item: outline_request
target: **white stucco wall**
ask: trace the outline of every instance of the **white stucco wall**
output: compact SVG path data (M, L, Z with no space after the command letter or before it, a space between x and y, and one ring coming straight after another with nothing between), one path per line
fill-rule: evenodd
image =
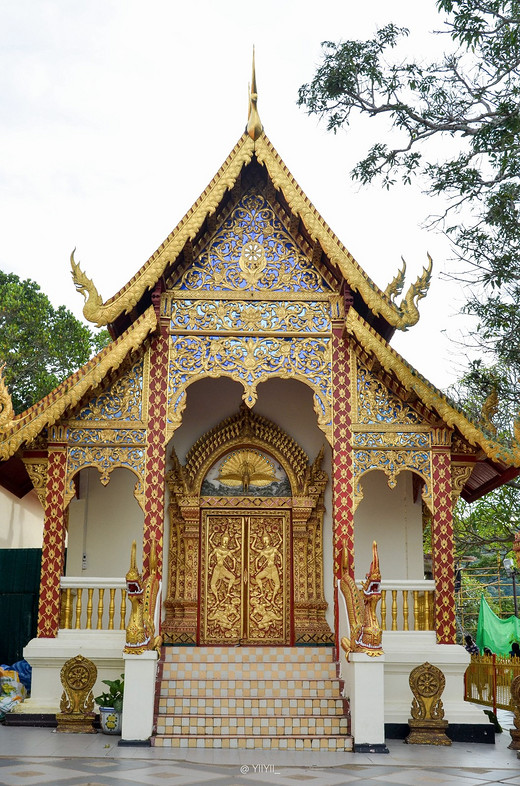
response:
M377 541L381 572L383 580L424 579L424 565L422 535L422 506L420 497L415 503L413 499L413 473L405 471L397 476L397 486L393 489L389 489L386 475L381 471L371 471L362 477L363 498L355 514L355 578L363 578L369 569L372 557L372 541Z
M43 509L36 493L33 489L21 499L0 487L0 548L41 548L43 531Z
M119 468L112 471L108 486L101 485L98 469L88 468L80 472L80 498L70 502L66 576L124 577L129 568L131 545L135 538L137 545L137 565L140 570L142 563L142 551L143 513L133 494L136 477L131 471ZM83 554L86 554L86 564L82 563Z

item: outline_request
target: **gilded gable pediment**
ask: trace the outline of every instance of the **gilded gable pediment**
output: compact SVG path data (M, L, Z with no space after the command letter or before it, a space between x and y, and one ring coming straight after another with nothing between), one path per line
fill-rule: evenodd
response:
M255 292L269 298L274 293L310 295L331 293L331 289L319 271L305 255L266 197L258 189L252 189L244 194L198 256L188 268L167 283L169 289L198 293L242 294L246 297Z

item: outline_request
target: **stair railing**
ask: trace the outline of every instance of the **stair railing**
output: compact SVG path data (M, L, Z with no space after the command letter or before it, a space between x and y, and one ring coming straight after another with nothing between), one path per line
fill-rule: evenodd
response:
M127 605L126 583L124 578L103 578L61 577L61 593L60 629L89 630L122 630L126 629Z

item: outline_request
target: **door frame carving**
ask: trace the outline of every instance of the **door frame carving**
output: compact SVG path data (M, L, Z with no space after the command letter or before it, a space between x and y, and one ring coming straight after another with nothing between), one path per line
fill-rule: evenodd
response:
M333 635L325 619L326 603L323 590L323 499L328 477L322 467L324 447L311 464L305 451L291 437L272 421L251 411L243 404L237 414L226 419L197 440L187 454L185 465L181 464L174 450L171 455L172 468L166 475L170 496L168 511L170 524L168 563L168 594L165 602L166 616L163 627L164 642L179 644L199 644L200 595L199 590L201 508L245 509L256 510L289 508L292 522L292 567L294 644L333 644ZM232 450L249 447L263 451L280 463L288 478L292 493L291 497L202 497L200 493L203 481L211 467L224 455Z

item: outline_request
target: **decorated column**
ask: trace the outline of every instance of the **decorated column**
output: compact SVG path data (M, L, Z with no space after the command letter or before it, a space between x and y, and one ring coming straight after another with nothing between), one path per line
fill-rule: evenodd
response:
M432 548L433 572L435 583L435 626L438 644L454 644L456 640L456 628L454 582L453 506L452 497L451 448L451 430L439 428L432 431L432 490L433 504L432 527Z
M167 400L168 348L168 337L162 333L154 338L150 350L150 362L148 408L148 426L146 436L146 442L144 504L143 553L143 574L148 577L149 567L150 545L153 538L156 543L157 563L159 571L162 570L165 479L166 423Z
M345 335L345 315L347 298L344 302L339 300L333 305L336 311L332 327L332 381L333 403L333 506L334 548L334 574L337 579L341 576L341 557L343 548L346 548L350 556L349 567L352 578L354 577L354 530L351 419L349 349L348 342Z
M336 312L332 327L332 375L333 409L332 452L333 474L332 482L333 500L334 580L340 580L342 569L342 553L345 548L349 554L348 567L350 575L354 579L354 530L353 481L351 423L350 382L349 351L348 342L345 336L345 313L344 302L338 300L335 305ZM334 593L334 623L337 653L339 653L339 630L337 593Z
M48 445L48 463L44 507L44 523L42 551L41 575L37 637L52 638L57 636L59 630L60 610L60 584L64 566L65 542L68 510L65 506L65 499L67 447L63 428L52 428L51 435L56 441Z

